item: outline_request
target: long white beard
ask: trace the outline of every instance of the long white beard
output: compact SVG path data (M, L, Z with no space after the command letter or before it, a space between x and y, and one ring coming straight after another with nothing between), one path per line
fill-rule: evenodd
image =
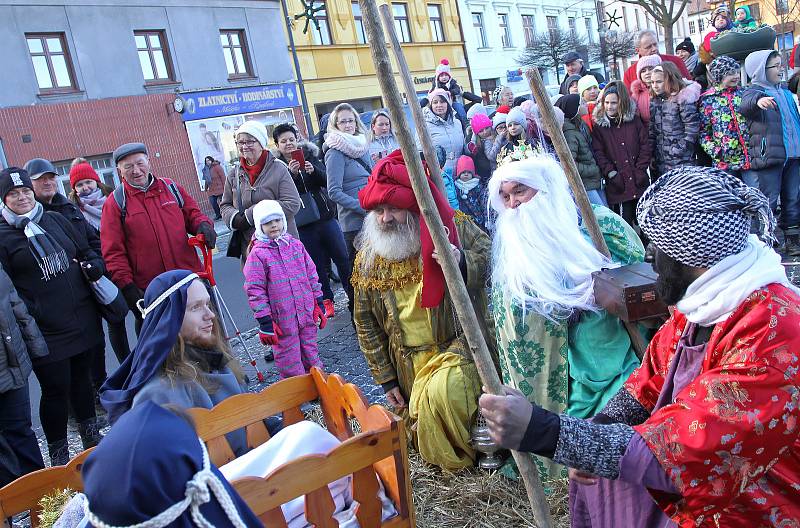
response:
M576 209L558 206L545 195L540 194L515 209L505 209L500 212L496 221L493 248L493 285L502 289L504 293L525 310L530 309L552 320L564 319L570 315L574 309L598 311L594 302L592 273L604 267L613 267L611 261L595 249L580 231Z
M362 270L368 270L372 266L377 255L389 261L399 262L420 254L421 248L419 221L413 214L408 214L408 221L404 224L398 224L394 229L385 229L380 227L375 212L370 212L365 218L362 229L354 241L355 248L361 253L361 262Z

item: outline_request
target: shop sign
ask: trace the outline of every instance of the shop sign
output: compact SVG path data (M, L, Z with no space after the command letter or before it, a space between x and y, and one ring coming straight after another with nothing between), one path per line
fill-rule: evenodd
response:
M184 100L182 116L185 121L189 121L213 117L242 114L293 107L300 105L295 82L278 84L219 90L183 93L179 96Z

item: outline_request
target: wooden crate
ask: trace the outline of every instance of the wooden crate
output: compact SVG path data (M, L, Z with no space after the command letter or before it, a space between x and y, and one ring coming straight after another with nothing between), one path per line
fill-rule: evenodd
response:
M656 293L655 284L657 275L650 263L642 262L617 268L603 270L594 273L594 291L596 303L625 322L635 322L669 315L667 307Z

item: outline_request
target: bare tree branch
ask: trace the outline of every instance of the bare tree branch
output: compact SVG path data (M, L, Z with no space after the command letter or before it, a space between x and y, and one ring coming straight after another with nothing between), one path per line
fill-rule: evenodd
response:
M558 80L561 81L558 71L558 67L561 63L562 57L568 52L586 48L586 38L579 35L573 35L570 31L566 31L559 27L555 27L541 33L536 31L531 38L531 45L527 47L517 59L518 64L525 66L531 66L544 69L554 69Z
M620 2L639 6L652 16L655 21L663 30L664 39L667 53L673 53L674 49L673 37L674 31L673 25L678 21L685 10L690 0L619 0Z
M592 62L601 62L609 66L612 78L619 78L619 60L629 57L635 53L635 48L636 32L630 32L608 31L606 35L605 41L600 43L594 44L589 48L590 56Z

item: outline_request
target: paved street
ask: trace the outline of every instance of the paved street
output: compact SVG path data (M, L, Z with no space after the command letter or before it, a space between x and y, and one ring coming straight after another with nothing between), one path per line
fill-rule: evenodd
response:
M265 374L265 383L258 383L254 368L250 365L248 357L238 340L232 341L234 354L241 360L249 379L249 390L258 391L279 379L273 362L265 363L263 356L265 349L258 340L256 324L243 290L243 278L238 260L223 256L230 235L221 233L218 243L218 251L214 259L215 274L220 292L242 334L243 339L251 353L256 357L258 367ZM354 331L349 319L346 296L340 286L336 284L335 302L337 316L330 320L325 329L320 331L318 340L320 353L326 371L342 375L344 379L359 386L371 403L384 400L381 388L374 385L365 361L358 347ZM40 390L36 377L32 374L30 378L30 389L32 416L34 427L47 462L45 440L38 417ZM118 363L108 342L105 350L107 371L111 373L117 368ZM69 429L70 441L73 454L80 452L80 443L76 431ZM133 316L129 314L127 324L129 338L132 348L137 341L133 327ZM218 231L225 230L218 224Z

